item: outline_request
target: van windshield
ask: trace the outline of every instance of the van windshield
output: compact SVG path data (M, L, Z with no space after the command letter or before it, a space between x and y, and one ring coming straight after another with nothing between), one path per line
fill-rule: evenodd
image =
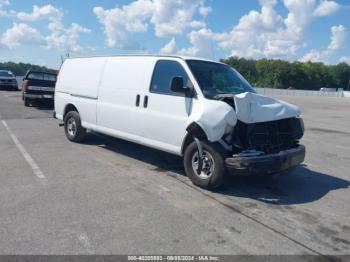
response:
M195 60L186 60L203 93L205 97L210 98L215 98L215 96L225 94L229 94L236 95L241 93L250 92L255 93L255 91L245 79L235 70L227 65L211 62Z

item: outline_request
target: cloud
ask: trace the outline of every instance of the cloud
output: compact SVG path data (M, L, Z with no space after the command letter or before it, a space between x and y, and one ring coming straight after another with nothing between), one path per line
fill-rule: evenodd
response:
M219 47L229 52L229 55L247 57L258 57L270 55L273 55L274 52L280 54L280 50L286 51L291 46L286 34L283 30L284 22L282 17L276 12L274 8L277 3L277 0L260 0L261 8L260 12L253 10L241 17L238 24L234 26L230 32L226 32L216 33L204 26L196 31L191 31L188 35L188 39L191 44L190 48L178 49L178 53L193 56L198 56L210 58L214 58L216 48ZM276 45L284 46L277 50Z
M350 56L344 56L340 58L339 61L341 63L346 63L350 65Z
M110 9L105 9L101 7L94 7L93 10L98 20L102 24L106 39L106 45L110 47L115 47L123 49L129 48L133 44L130 37L134 33L146 32L151 24L154 28L154 32L157 37L161 37L179 35L189 28L196 28L205 26L204 18L210 13L211 8L204 5L205 0L194 0L190 1L184 0L136 0L127 5Z
M59 21L58 23L54 22L49 24L49 27L52 33L44 39L46 39L46 44L47 48L55 48L62 51L71 52L78 52L82 51L82 47L78 44L78 40L81 33L87 33L91 32L90 29L83 27L79 24L73 23L66 29Z
M197 33L193 32L188 36L192 45L187 51L192 54L198 54L212 57L209 47L213 50L213 46L218 46L230 55L234 56L258 58L265 57L269 58L296 59L300 49L306 45L305 40L306 33L309 26L317 17L322 16L329 15L339 10L340 5L332 1L302 0L281 0L288 11L287 16L283 18L276 10L277 0L259 0L261 7L259 11L253 10L241 17L238 24L234 25L231 31L227 32L216 33L209 31L198 30ZM201 51L206 45L207 51ZM194 38L201 38L195 42Z
M173 55L178 53L178 50L176 40L174 36L162 49L161 47L160 54L169 55Z
M10 4L9 0L0 0L0 9L2 7Z
M212 8L211 7L202 5L199 9L199 12L201 16L205 18L206 17L212 12Z
M332 33L331 42L328 48L330 50L337 51L341 49L345 46L346 41L349 34L349 33L346 28L342 25L337 25L339 26L333 26L331 29Z
M189 42L190 40L191 46L188 48L186 48L179 50L179 53L183 55L190 56L209 58L214 59L215 57L216 41L218 41L221 37L221 35L216 33L212 32L212 30L205 28L203 28L197 31L193 31L188 34Z
M314 13L315 16L328 16L338 11L341 7L341 5L340 5L334 1L323 0L315 10Z
M160 52L162 54L175 54L194 57L199 57L215 59L215 52L217 48L217 41L219 41L222 36L219 34L215 33L211 30L206 28L201 29L196 31L191 31L187 36L191 45L190 47L180 49L177 45L175 38L173 37L170 42L163 47Z
M106 36L106 45L110 47L127 48L131 46L130 34L128 33L143 32L147 31L148 24L146 21L152 13L153 7L152 2L148 0L139 0L119 8L109 9L104 9L101 7L94 7L93 11L104 28L104 32Z
M3 10L4 7L10 4L9 0L0 0L0 17L5 16L9 15L8 14L5 10Z
M195 28L200 22L201 26L205 25L204 21L198 21L194 19L195 15L199 14L203 17L207 16L211 10L210 8L204 5L205 0L194 0L190 1L186 0L180 0L176 1L170 0L153 0L153 4L154 8L153 13L151 18L151 22L154 26L156 36L160 37L178 35L182 34L186 29L192 27L194 24Z
M62 20L64 15L62 11L55 7L49 4L50 5L38 6L34 5L31 13L22 12L18 12L12 11L12 15L21 21L32 22L40 20L49 20L48 27L50 34L46 36L41 36L41 44L50 49L55 48L61 51L68 52L78 52L82 50L82 47L77 43L81 33L89 33L90 29L84 27L76 23L72 23L70 26L66 27L63 24ZM24 41L26 37L31 38L31 35L25 36L25 35L20 39ZM19 47L20 43L19 41L15 47Z
M228 51L232 55L253 57L260 56L264 56L267 51L272 51L273 46L268 42L273 34L275 34L283 25L283 18L273 9L278 2L275 0L260 0L261 8L260 12L254 10L241 17L239 23L229 32L225 32L217 33L206 27L205 22L200 29L191 31L187 36L191 45L190 47L181 49L175 46L176 43L174 39L166 45L162 50L176 50L177 53L192 56L197 56L211 58L215 58L215 52L218 47ZM271 50L266 50L270 47L271 45ZM284 44L288 46L289 42Z
M0 43L4 46L8 47L9 49L13 49L18 47L22 44L20 43L35 44L42 44L44 43L44 39L42 35L40 34L38 30L26 24L22 23L14 23L11 28L7 29L3 34L0 39Z
M230 51L230 55L249 57L260 57L265 55L269 52L276 51L274 45L278 44L277 36L284 34L282 29L283 27L283 19L275 10L276 1L270 0L260 1L261 7L260 12L254 10L241 17L239 22L230 32L222 34L224 40L219 43L220 47ZM286 39L286 35L282 38Z
M18 19L25 21L35 21L43 19L48 19L52 21L56 21L62 19L63 15L62 11L49 4L49 5L42 6L40 7L35 5L34 4L32 13L19 12L15 14Z
M349 35L349 33L346 28L342 25L337 25L339 26L333 26L331 29L331 41L327 49L322 51L312 50L303 56L300 60L301 61L305 62L309 61L316 62L323 62L328 63L329 58L337 52L345 47L347 39Z

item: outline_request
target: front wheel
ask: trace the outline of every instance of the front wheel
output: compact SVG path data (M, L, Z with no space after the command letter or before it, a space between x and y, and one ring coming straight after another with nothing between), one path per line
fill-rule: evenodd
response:
M79 113L75 111L70 111L72 112L68 112L64 119L64 125L66 137L71 141L74 142L82 142L86 134L86 129L82 127Z
M199 157L198 148L196 143L192 142L186 149L184 155L184 164L185 172L192 182L194 184L200 187L208 189L214 189L220 187L223 183L225 171L224 156L223 150L218 146L212 143L202 141L201 143L203 148L202 170L198 173Z

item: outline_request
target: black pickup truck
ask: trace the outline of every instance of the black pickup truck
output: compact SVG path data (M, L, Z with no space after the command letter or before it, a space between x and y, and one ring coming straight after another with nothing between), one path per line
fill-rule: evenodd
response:
M57 76L57 74L44 72L34 71L28 71L23 79L22 94L22 98L26 107L30 106L32 101L52 101L53 103L54 97L54 93Z

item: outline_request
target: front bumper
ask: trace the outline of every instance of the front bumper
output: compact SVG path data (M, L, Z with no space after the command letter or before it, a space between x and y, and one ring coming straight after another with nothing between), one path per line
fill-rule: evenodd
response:
M5 84L1 83L0 85L0 89L18 89L18 84L14 84L16 83L12 84L7 84L7 83Z
M233 173L245 174L272 174L288 170L298 165L304 161L306 151L304 145L299 145L298 147L283 151L276 154L264 155L260 156L248 157L232 157L225 160L226 167Z

